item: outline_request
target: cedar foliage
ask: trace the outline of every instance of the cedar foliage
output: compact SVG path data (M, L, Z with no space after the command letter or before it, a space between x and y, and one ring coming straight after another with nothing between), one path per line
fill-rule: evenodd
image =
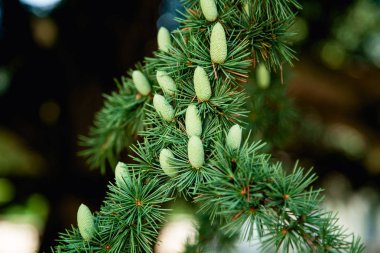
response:
M240 143L239 131L229 131L236 124L247 128L246 118L249 113L246 106L248 96L244 86L250 72L260 63L272 72L281 73L283 64L291 64L295 57L294 52L286 43L289 36L288 29L301 6L294 0L216 0L217 18L210 22L204 17L199 0L185 0L185 11L179 19L181 27L171 33L171 44L169 48L154 52L154 57L145 59L144 63L136 65L136 69L142 72L151 85L151 93L142 96L136 89L131 70L128 77L122 77L118 83L118 91L105 96L105 105L97 115L89 137L82 137L82 143L86 148L82 155L88 156L90 165L105 170L107 162L116 167L116 182L109 182L109 190L100 211L93 214L96 230L92 240L84 240L76 226L60 234L57 245L52 248L52 252L152 252L159 232L170 210L165 207L174 199L183 198L195 204L199 221L198 237L195 243L187 245L186 252L231 251L237 238L248 240L259 237L263 251L332 252L362 252L364 247L360 240L337 225L337 216L321 208L321 190L310 187L316 178L315 174L296 165L291 173L285 174L281 163L273 162L269 154L262 152L264 144L260 141L252 142L244 129L244 137ZM227 52L226 59L213 62L210 50L210 37L215 24L221 24L226 38ZM194 73L197 67L203 68L211 86L211 97L200 100L194 86ZM190 105L198 111L202 125L200 136L189 136L186 129L192 126L186 122L186 111ZM120 153L137 133L142 140L131 147L133 163L117 163ZM167 74L176 84L176 92L163 92L157 81L157 71ZM163 96L159 105L153 103L154 97ZM232 145L226 142L227 135L237 142ZM165 155L160 160L160 152L165 149ZM194 138L197 144L189 144L189 140ZM217 249L212 246L217 241ZM171 173L166 174L168 166Z

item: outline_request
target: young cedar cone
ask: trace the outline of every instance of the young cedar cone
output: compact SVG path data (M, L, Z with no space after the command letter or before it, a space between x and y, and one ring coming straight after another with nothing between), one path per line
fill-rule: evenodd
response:
M258 66L256 73L256 77L257 83L260 88L265 89L269 87L270 83L270 78L271 80L270 73L262 62Z
M124 178L128 176L127 167L128 166L124 163L120 162L119 161L115 169L115 178L116 184L118 187L122 187L120 186L125 183Z
M242 136L242 131L241 127L237 124L235 124L235 125L231 127L228 133L226 140L226 144L232 149L237 149L240 147Z
M172 95L177 91L176 85L173 79L164 71L157 71L156 74L156 78L159 85L165 94Z
M190 137L192 136L196 136L200 137L200 136L202 132L202 124L200 116L197 108L194 104L190 104L186 110L185 121L187 135Z
M210 82L208 76L206 72L202 67L198 66L195 70L193 78L194 86L196 95L200 101L207 101L210 99L212 91L211 90Z
M172 152L168 149L165 149L165 148L161 150L159 158L161 168L168 176L173 177L177 175L177 171L171 164L172 159L174 159L174 156Z
M218 13L215 1L213 0L200 0L200 3L202 11L206 19L206 20L211 21L209 22L215 21L218 16Z
M86 205L82 204L81 204L77 212L77 221L79 230L81 235L85 241L90 241L93 237L96 231L94 220L94 218L90 210Z
M222 64L225 62L227 55L227 44L225 32L223 27L219 22L214 25L214 26L211 33L210 44L210 53L212 62L220 64Z
M250 6L248 0L244 5L243 9L244 9L245 14L248 15L250 14Z
M133 83L134 83L136 88L139 93L145 96L149 94L151 90L151 87L148 80L144 74L140 71L139 70L135 70L132 74Z
M188 156L190 163L191 164L193 168L199 169L204 163L204 153L203 144L201 140L198 136L191 136L188 143Z
M160 27L160 28L157 35L157 41L159 50L166 52L168 52L171 45L171 42L170 33L167 28L163 27Z
M173 120L174 116L174 112L173 108L167 101L164 97L158 94L155 94L153 100L153 105L157 112L165 121L169 122Z

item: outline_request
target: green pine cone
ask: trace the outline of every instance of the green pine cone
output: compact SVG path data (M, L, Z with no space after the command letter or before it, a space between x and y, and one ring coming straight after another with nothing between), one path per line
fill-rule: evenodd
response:
M237 124L235 124L235 125L231 127L228 133L226 140L226 144L232 149L237 149L240 147L242 136L242 128Z
M125 182L124 179L127 175L128 177L127 170L127 165L125 163L119 162L118 163L115 169L115 178L116 184L119 188Z
M173 108L163 96L158 94L155 94L153 99L153 103L154 107L159 115L166 121L169 122L173 120L174 116L174 112Z
M201 168L204 163L204 151L203 144L201 140L198 136L191 136L188 143L188 156L190 163L192 166L192 167L197 169Z
M177 171L171 164L172 159L174 159L174 156L172 152L168 149L162 149L159 157L160 165L162 169L168 176L173 177L176 175L177 175Z
M169 95L174 95L174 94L177 90L175 82L165 71L157 71L156 74L156 78L159 85L163 91L165 93Z
M196 136L200 137L200 136L202 132L202 125L201 118L198 111L197 107L193 104L190 104L186 110L185 121L187 135L190 137L192 136Z
M210 54L212 62L220 64L222 64L225 62L227 55L227 44L225 32L223 27L219 22L214 25L214 26L211 33L210 44Z
M193 78L195 92L199 100L203 102L204 101L208 101L210 98L212 93L210 83L208 76L206 72L202 67L198 66L195 70Z
M157 41L159 50L166 52L168 52L170 47L171 47L171 42L170 33L168 29L164 27L160 27L160 28L157 35Z
M145 96L147 96L151 91L151 87L148 80L144 74L140 71L139 70L135 70L132 74L133 83L134 83L136 88L139 93Z
M81 235L85 241L90 241L93 237L95 235L96 229L95 227L94 218L90 210L86 205L82 204L81 204L77 212L77 221L79 230Z
M218 16L218 13L216 5L215 0L200 0L200 3L202 11L206 19L207 20L211 22L216 20Z

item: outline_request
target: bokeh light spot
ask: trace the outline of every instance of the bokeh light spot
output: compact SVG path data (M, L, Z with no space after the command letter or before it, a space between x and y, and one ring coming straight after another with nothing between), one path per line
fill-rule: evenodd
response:
M290 26L289 32L295 33L294 34L291 38L292 41L296 43L299 43L303 41L308 37L309 31L308 25L305 19L301 18L302 17L297 17L295 20L295 21L291 27Z
M58 6L58 4L63 0L20 0L21 3L31 12L37 16L44 17L44 16L48 16L52 10Z
M51 48L55 43L57 38L58 30L56 23L50 18L35 18L32 23L32 32L34 40L39 46L46 48Z
M5 203L6 203L12 200L14 196L14 187L10 180L9 180L5 178L0 178L0 204Z
M60 114L60 107L57 102L53 101L47 101L40 106L39 114L40 118L44 123L48 125L52 125L56 123L59 118Z
M28 175L29 176L36 176L41 174L46 167L46 162L44 158L38 153L34 151L29 147L26 144L24 139L12 132L6 129L0 128L0 176L4 175L9 176L13 175L22 176Z
M350 157L355 158L362 158L367 150L367 143L363 135L359 131L348 125L339 123L337 123L330 126L327 131L325 135L325 143L329 146L343 152Z
M33 226L29 224L22 224L5 221L0 221L0 253L34 253L38 249L39 239L39 234L37 229Z
M342 45L335 41L329 41L324 44L321 51L321 57L325 64L329 66L330 68L334 69L338 69L342 66L345 61L346 57L346 52Z
M156 247L155 251L159 253L171 253L184 252L186 243L191 243L189 244L195 243L195 239L197 231L196 228L196 222L194 218L190 215L182 214L177 214L165 225L160 234L158 240L160 242Z
M36 217L33 224L39 228L41 231L45 224L49 211L49 204L47 200L43 195L39 194L32 194L28 199L26 205L27 210Z
M372 34L366 42L365 44L365 48L364 49L367 55L372 61L376 66L380 68L380 33L374 33L376 34Z

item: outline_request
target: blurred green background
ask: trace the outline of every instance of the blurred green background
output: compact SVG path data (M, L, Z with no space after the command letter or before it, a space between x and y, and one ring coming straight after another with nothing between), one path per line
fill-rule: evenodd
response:
M175 1L145 0L138 1L40 0L0 0L0 253L28 253L36 250L47 251L57 237L58 233L76 222L76 210L82 201L96 211L104 198L107 182L113 178L111 170L104 177L97 171L89 171L83 158L76 156L80 148L77 144L78 134L86 134L96 112L102 105L102 93L116 90L112 79L124 74L145 56L151 56L156 47L157 19L160 25L173 17L167 11L177 5ZM273 156L290 166L298 159L303 167L313 167L320 177L317 186L326 187L326 206L330 209L339 211L342 224L362 237L367 245L367 252L380 252L380 207L379 203L380 169L380 1L370 0L358 0L352 1L304 0L299 2L304 6L291 30L297 33L292 42L299 58L288 80L288 95L293 99L298 111L299 117L285 144L274 146Z

